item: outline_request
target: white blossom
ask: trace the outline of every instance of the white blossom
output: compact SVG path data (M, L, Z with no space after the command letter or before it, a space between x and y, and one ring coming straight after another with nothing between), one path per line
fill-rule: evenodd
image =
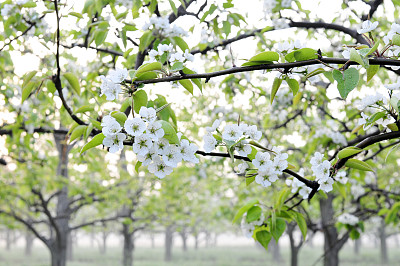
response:
M246 170L247 169L249 168L248 164L245 162L242 163L238 165L238 170L240 174L244 174Z
M143 167L144 166L148 166L152 162L156 155L157 156L158 156L155 147L151 147L147 153L143 155L137 155L137 157L138 161L142 162Z
M256 156L255 157L252 161L253 165L260 171L263 172L267 171L267 170L268 167L272 167L273 162L270 159L270 154L267 152L257 152Z
M183 160L188 162L197 163L199 162L199 160L195 155L196 151L198 150L198 146L193 143L189 143L189 141L185 139L181 140L179 148Z
M124 81L128 76L128 72L127 69L123 68L125 69L116 68L115 70L110 70L109 74L108 75L111 80L115 83L120 83Z
M171 145L167 151L163 154L163 160L167 166L173 167L177 167L177 164L182 161L182 155L180 152L179 148L176 146Z
M252 148L251 147L246 140L242 140L235 146L235 150L237 150L240 156L244 156L245 157L252 152Z
M194 61L194 55L190 53L191 52L187 49L186 49L183 56L184 56L185 59L192 62Z
M103 145L110 148L109 151L110 153L114 153L122 149L123 147L123 142L126 138L126 135L122 133L117 133L117 134L106 136L103 140Z
M375 21L377 22L372 23L371 21L367 20L362 23L362 28L356 31L360 34L366 33L374 30L378 26L379 22Z
M104 76L100 76L102 83L100 87L101 91L100 96L105 95L106 95L106 99L110 101L115 100L118 96L118 95L122 90L120 84L115 83L109 78Z
M217 141L212 134L206 134L203 138L203 139L204 142L203 147L206 153L213 151L215 148L218 142Z
M161 122L157 121L155 121L153 122L148 124L146 131L146 133L150 135L152 139L156 141L164 136L164 129L163 131Z
M8 16L13 7L13 5L7 4L5 4L1 10L1 16L5 17Z
M321 181L319 189L327 193L333 190L333 186L332 186L334 181L333 179L329 177L330 178L328 178L322 182Z
M244 132L244 134L248 135L250 138L257 141L261 139L262 135L262 132L257 130L257 126L255 125L250 125L252 126L248 126Z
M148 167L149 172L155 174L158 178L162 179L163 178L167 175L171 174L173 170L173 168L167 165L166 164L159 156L156 156L153 160Z
M124 127L127 133L132 136L139 136L143 134L143 133L146 129L146 125L144 121L140 118L134 117L136 118L131 119L127 119L125 122Z
M337 181L343 184L346 184L348 180L346 172L342 170L343 171L338 171L335 177L336 181Z
M211 132L209 133L216 131L217 129L220 125L222 121L223 120L218 119L216 119L213 123L211 127L206 127L207 132Z
M168 140L164 138L160 138L160 139L154 142L154 144L153 144L155 149L158 154L162 155L166 154L170 146L169 142Z
M179 62L184 62L185 58L182 54L182 53L177 52L172 54L171 53L169 61L172 63Z
M234 125L229 125L225 126L224 130L222 135L223 139L231 141L235 141L240 138L243 134L243 132L242 132L237 124L232 124Z
M122 130L122 128L119 123L115 120L109 120L109 122L103 126L102 131L102 132L106 137L113 136L118 133Z
M151 123L156 120L157 117L155 109L151 107L149 108L142 106L139 112L139 114L142 118L145 121Z
M133 151L134 152L139 155L143 156L147 153L148 153L151 148L153 145L151 138L151 136L147 134L143 134L134 138Z
M385 85L385 87L389 90L399 90L400 88L400 78L398 78L396 83Z
M346 224L354 226L359 222L359 218L351 214L347 213L342 213L338 218L338 222L343 223L341 224Z

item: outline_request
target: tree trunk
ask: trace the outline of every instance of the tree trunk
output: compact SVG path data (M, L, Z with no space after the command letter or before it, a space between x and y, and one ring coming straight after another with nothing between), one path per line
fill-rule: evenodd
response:
M11 230L12 229L6 229L6 250L10 250L12 241Z
M106 254L107 248L107 239L109 235L105 230L105 228L102 232L102 241L101 250L101 254Z
M134 233L131 229L131 226L126 224L123 224L123 227L122 232L124 240L123 251L123 266L132 266L133 264L133 259L134 243L133 238L134 240Z
M216 247L217 245L218 235L216 232L214 236L213 246Z
M73 259L73 237L71 233L70 232L67 236L67 259L68 261L72 261Z
M32 253L33 241L34 243L34 238L33 234L29 231L27 231L25 235L25 256L30 256Z
M171 225L166 227L165 238L165 251L164 260L167 261L171 261L172 257L172 253L173 237L173 229Z
M324 266L339 266L339 252L342 247L349 237L348 233L340 239L339 238L338 233L334 224L334 215L333 202L334 196L331 194L327 194L328 199L322 198L320 200L320 204L321 220L324 236Z
M358 255L360 252L360 248L362 243L361 241L361 237L359 238L354 240L354 253Z
M303 244L303 239L301 236L300 242L296 245L294 237L294 231L296 227L296 223L288 223L287 229L287 233L289 237L290 242L291 254L291 266L297 266L298 264L298 254L300 249Z
M276 263L281 263L282 261L282 255L281 255L279 243L273 239L270 241L271 253L272 251L273 261Z
M195 242L195 248L197 251L199 244L199 235L197 232L194 234Z
M155 238L154 233L150 233L151 245L152 248L155 248Z
M187 235L185 227L184 229L183 227L182 231L179 232L180 235L182 240L182 249L185 253L187 250Z
M386 265L387 263L388 265L388 259L387 242L386 227L385 222L382 218L381 220L381 223L379 229L378 228L379 232L380 247L381 259L381 263Z

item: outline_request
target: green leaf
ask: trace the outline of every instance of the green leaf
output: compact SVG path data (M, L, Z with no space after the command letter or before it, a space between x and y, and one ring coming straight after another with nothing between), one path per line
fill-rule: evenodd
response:
M83 113L91 111L94 111L94 107L89 105L85 105L87 106L83 106L79 108L74 112L75 114L79 113Z
M175 4L172 0L169 0L169 2L174 14L177 15L178 13L178 11Z
M350 157L363 151L363 149L353 146L349 146L351 147L347 147L340 151L339 150L338 157L340 159L341 159L345 158Z
M279 54L276 52L270 51L267 51L260 53L254 56L247 61L254 62L263 62L267 61L269 62L274 61L278 61L279 59Z
M295 219L303 236L304 241L307 235L307 225L306 221L301 213L297 213L296 211L296 214Z
M186 52L184 51L189 50L189 48L187 44L182 38L177 36L172 38L176 45L178 45L182 51L182 52Z
M255 181L255 176L250 176L252 177L247 177L245 178L246 182L246 186L248 186L253 182Z
M162 64L159 62L153 62L151 63L147 63L142 65L136 70L135 75L138 76L140 74L151 71L157 70L161 70L162 68Z
M46 85L47 88L49 92L51 92L53 94L55 93L56 89L54 82L51 80L47 80Z
M252 206L247 212L246 221L249 223L255 221L256 221L261 217L262 209L258 206Z
M273 62L271 61L250 61L252 62L248 61L250 62L246 62L241 65L242 66L253 66L258 65L273 64Z
M86 125L78 125L72 132L70 138L70 143L76 139L82 136L85 131L87 127Z
M193 85L191 81L186 79L187 80L179 80L178 82L188 91L193 95Z
M133 95L134 105L133 107L135 112L138 114L142 106L146 107L147 106L148 98L147 93L143 90L139 90Z
M175 72L181 70L183 70L184 66L182 62L175 62L171 68L171 70L170 68L171 72Z
M339 71L335 69L334 71L333 69L333 77L338 83L338 89L340 94L343 99L347 99L346 98L351 91L357 86L359 79L359 75L358 71L354 68L350 68L346 70L345 70L343 74Z
M274 80L272 87L271 94L271 104L272 104L276 94L282 82L282 79L276 77Z
M139 173L139 169L142 164L142 162L138 161L135 166L135 169L136 173Z
M272 235L267 231L265 230L261 230L263 231L257 231L255 237L256 235L256 240L267 250L268 250L268 246L271 239L272 239Z
M244 214L246 212L252 207L256 204L260 203L259 202L259 201L254 199L254 200L249 201L248 203L239 209L234 218L232 222L233 223L234 223L240 219Z
M284 232L286 228L286 223L284 219L280 218L276 218L276 225L270 230L272 235L277 242L281 236Z
M200 90L202 93L202 85L201 80L196 78L197 79L191 79L191 80ZM182 70L184 74L196 74L196 72L185 67L183 70Z
M227 36L230 34L231 30L231 23L225 20L224 22L223 20L223 29L222 27L224 34L225 32L226 37Z
M24 75L23 80L22 88L25 88L26 85L27 87L27 85L35 75L36 75L37 71L32 71Z
M400 46L400 35L396 34L392 37L392 43L393 45Z
M323 68L320 68L316 69L307 74L305 77L307 79L316 75L326 72Z
M65 77L72 88L79 96L81 94L79 81L77 77L72 73L65 73L63 76Z
M353 61L358 63L364 67L365 68L367 68L365 63L361 57L361 55L355 50L357 49L351 48L350 51L350 61Z
M277 197L275 197L276 201L274 205L275 209L278 211L280 211L287 197L290 193L291 189L289 188L285 188L281 190Z
M112 113L111 111L111 116L114 117L121 126L124 126L124 124L127 118L126 114L122 112L118 111L113 111Z
M370 165L365 162L355 159L350 159L346 161L345 166L356 169L364 171L373 171L373 170L370 166Z
M156 79L158 77L157 73L153 71L148 71L150 72L146 72L138 75L135 79L137 81L145 80Z
M294 57L296 60L297 61L303 61L307 60L316 59L318 58L317 51L313 49L309 48L304 48L294 51Z
M367 70L367 82L369 82L378 71L380 67L379 65L371 65Z
M376 41L374 45L366 55L367 56L371 55L371 54L377 50L380 43L379 39L378 41Z
M296 95L299 89L299 84L297 80L296 79L292 79L286 78L286 82L287 82L291 90L292 90L293 96Z
M82 147L80 154L81 154L89 149L90 149L99 145L102 144L103 141L105 137L102 132L93 137L91 141L87 143L84 147Z
M180 142L176 132L173 127L169 122L163 120L159 120L159 121L162 125L162 129L164 130L164 138L168 140L170 144L179 144L179 142Z
M96 30L94 34L94 38L96 46L99 46L104 43L105 40L108 34L108 30L103 30L99 29L97 30Z
M26 99L27 99L33 90L35 86L35 82L31 81L32 82L28 82L28 83L22 91L21 105Z
M142 52L147 48L154 38L152 31L147 31L141 36L140 41L139 47L139 51Z
M69 15L71 15L81 19L82 17L83 19L83 15L77 12L70 12Z

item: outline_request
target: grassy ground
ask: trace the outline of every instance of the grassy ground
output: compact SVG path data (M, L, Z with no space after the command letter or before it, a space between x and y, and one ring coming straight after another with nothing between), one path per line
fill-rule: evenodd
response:
M134 266L207 266L239 266L278 265L272 261L272 255L256 247L247 247L224 247L202 248L195 250L191 248L185 253L179 248L173 249L173 260L167 263L163 261L164 250L161 248L136 248ZM101 255L96 248L79 248L74 249L74 260L68 263L68 266L110 266L121 265L121 250L117 248L109 248L106 254ZM42 248L35 248L31 257L25 257L22 248L15 248L8 252L4 250L0 250L0 266L45 266L49 265L49 255L46 249ZM372 266L381 265L379 258L379 250L371 248L362 248L359 255L353 255L353 248L345 246L340 255L341 259L340 266ZM299 261L301 266L310 266L314 264L321 254L321 247L310 248L305 246L301 251ZM389 251L390 259L389 265L400 265L400 251L394 248ZM282 248L281 251L284 261L279 265L290 265L290 252L288 248ZM322 261L314 265L322 265Z

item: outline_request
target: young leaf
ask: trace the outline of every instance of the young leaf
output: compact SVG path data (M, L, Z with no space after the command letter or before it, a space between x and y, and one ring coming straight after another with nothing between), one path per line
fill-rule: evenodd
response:
M80 86L78 78L72 73L65 73L63 76L65 77L72 88L79 96L81 93Z
M200 90L202 93L202 84L200 79L191 79L191 80ZM183 70L182 70L184 74L195 74L196 72L185 67L184 68Z
M339 71L335 69L334 71L333 69L333 77L338 83L338 89L340 94L343 99L347 99L346 98L351 91L357 86L359 79L359 75L358 71L354 68L350 68L346 70L345 70L343 74Z
M281 237L284 232L286 228L286 222L281 218L276 218L276 224L273 229L272 227L271 229L271 233L275 240L278 241L280 237Z
M272 104L276 94L282 82L282 79L276 77L274 80L272 87L271 94L271 104Z
M154 38L152 31L147 31L141 36L139 46L139 51L142 52L144 51Z
M27 99L33 90L35 86L35 82L31 81L32 82L28 82L28 83L22 91L21 105L26 99Z
M188 91L193 95L193 85L191 81L189 80L179 80L178 82Z
M305 78L307 79L313 76L326 72L323 68L320 68L316 69L306 75Z
M76 139L82 136L87 127L86 125L80 125L76 127L72 132L70 138L70 143Z
M373 170L370 166L370 165L365 162L355 159L350 159L346 161L345 166L356 169L364 171L373 171Z
M303 48L296 51L294 51L294 57L296 60L297 61L303 61L307 60L316 59L318 58L317 51L313 49L309 48Z
M30 82L32 78L36 75L37 71L32 71L24 75L23 80L24 80L22 86L22 88L26 88L24 87Z
M156 70L161 70L162 68L162 64L159 62L151 62L153 63L148 63L144 64L138 68L136 72L135 73L136 76L138 76L143 73Z
M87 106L83 106L79 108L74 112L75 114L79 113L83 113L91 111L95 110L94 109L94 107L89 105L85 105Z
M164 138L168 140L170 144L179 144L179 139L176 132L173 127L169 122L163 120L159 120L159 121L162 125L162 129L164 130Z
M287 82L289 86L292 91L294 97L296 95L299 89L299 84L297 80L295 79L291 79L287 78L286 81Z
M339 150L338 157L340 159L341 159L349 157L359 153L363 151L364 150L357 147L353 146L349 147L347 147L340 151Z
M124 126L124 124L127 118L126 114L122 112L118 111L113 111L111 114L112 118L113 116L121 126Z
M189 50L189 48L186 42L180 37L174 37L172 38L175 43L182 51L183 52L185 52L185 50Z
M234 223L243 216L244 213L246 212L252 207L256 204L260 202L259 201L254 199L254 200L249 201L248 203L239 209L234 218L232 222L233 223Z
M256 238L259 243L267 250L268 250L268 247L270 240L271 242L272 236L269 232L265 230L261 230L256 232Z
M307 224L302 214L300 213L296 213L295 219L303 236L304 241L307 235Z
M102 144L103 141L105 137L102 132L99 134L93 137L94 138L83 147L82 148L80 154L81 154L89 149L90 149L99 145Z
M138 161L135 166L135 169L136 173L139 173L139 169L142 164L142 162Z
M260 218L262 211L262 209L258 206L252 206L247 212L246 221L249 223L258 220Z
M371 65L367 70L367 82L369 82L378 71L380 67L379 65Z
M364 67L365 69L366 67L366 66L359 53L353 48L351 48L350 51L350 60L358 63Z
M269 61L269 62L274 61L278 61L279 59L279 54L276 52L271 51L267 51L258 54L249 59L248 61L253 62L258 61L262 62Z
M132 96L134 101L134 107L133 105L134 111L138 114L139 112L141 107L144 106L146 107L147 106L148 98L147 93L143 90L139 90Z

